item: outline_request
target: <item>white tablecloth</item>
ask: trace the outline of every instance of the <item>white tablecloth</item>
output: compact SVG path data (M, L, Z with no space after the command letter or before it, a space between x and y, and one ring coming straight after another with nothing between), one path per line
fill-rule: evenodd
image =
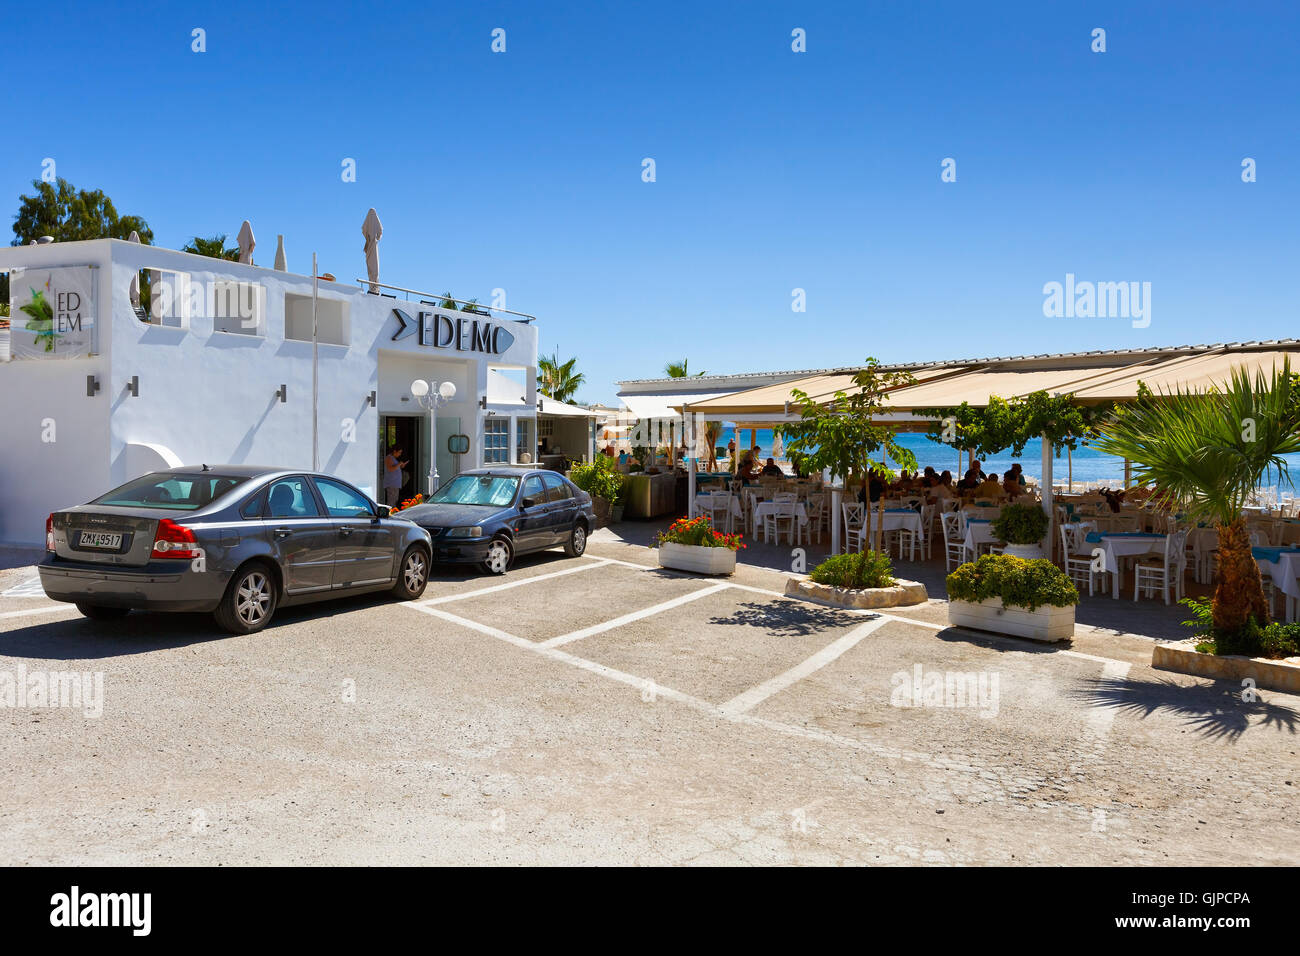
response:
M1100 543L1087 542L1087 546L1091 548L1100 547L1104 553L1105 562L1104 569L1111 572L1113 597L1117 600L1120 596L1120 562L1122 558L1157 553L1163 555L1166 535L1143 536L1121 535L1108 535L1102 532Z
M757 504L754 510L755 532L762 532L765 542L767 539L764 524L765 517L778 514L780 505L776 502L769 501ZM806 527L809 521L806 508L803 502L796 501L792 504L795 518L800 527Z
M1276 588L1286 595L1286 620L1291 623L1297 619L1297 602L1300 602L1300 552L1283 552L1275 562L1257 558L1257 563L1262 573L1271 577Z
M907 530L923 536L923 528L920 514L909 509L905 512L901 511L890 512L886 511L881 515L872 514L873 520L879 518L882 531Z
M971 560L977 555L979 546L983 544L996 543L1000 540L993 534L991 521L983 520L968 520L964 543L965 549Z

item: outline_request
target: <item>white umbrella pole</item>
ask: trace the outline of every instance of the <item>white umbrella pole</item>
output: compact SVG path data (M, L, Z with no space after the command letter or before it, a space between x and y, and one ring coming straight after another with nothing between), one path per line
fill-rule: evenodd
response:
M312 419L313 471L319 471L318 401L319 397L317 311L318 293L318 275L317 254L313 251L313 287L312 310L313 320L312 383Z
M1053 449L1052 444L1047 434L1043 433L1041 440L1042 444L1042 505L1049 519L1046 538L1044 544L1044 553L1050 557L1054 552L1053 547L1054 540L1053 533L1054 515L1052 477L1053 473Z
M694 519L696 511L696 454L694 429L690 429L688 443L690 456L688 460L688 516ZM682 410L684 421L684 433L687 433L687 416L689 412L689 406L684 404Z

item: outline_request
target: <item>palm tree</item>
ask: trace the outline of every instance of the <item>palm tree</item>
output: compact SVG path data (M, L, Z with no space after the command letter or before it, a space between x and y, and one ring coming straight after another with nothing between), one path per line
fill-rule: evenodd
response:
M557 352L548 357L543 356L538 359L538 389L545 396L557 401L569 402L577 392L585 383L585 374L575 371L576 357L560 363Z
M1159 393L1144 392L1135 403L1117 411L1094 446L1104 452L1137 462L1137 481L1152 485L1183 510L1188 519L1214 522L1219 536L1219 570L1213 602L1213 627L1216 634L1235 635L1243 631L1252 615L1261 626L1268 622L1268 610L1241 509L1260 485L1275 476L1280 484L1290 479L1284 455L1300 452L1300 387L1287 359L1280 370L1257 370L1253 378L1245 367L1234 368L1230 382L1204 392L1181 389Z
M239 247L226 248L225 244L227 236L223 233L209 238L193 237L191 242L182 247L181 251L231 261L238 261L239 255Z
M459 303L451 297L450 292L445 292L443 300L439 303L439 307L443 308L450 311L461 311L481 315L491 315L488 311L479 306L475 298Z
M696 377L705 376L706 372L700 372L692 374L688 370L688 359L683 359L680 363L676 362L667 363L664 368L664 371L667 376L673 378Z

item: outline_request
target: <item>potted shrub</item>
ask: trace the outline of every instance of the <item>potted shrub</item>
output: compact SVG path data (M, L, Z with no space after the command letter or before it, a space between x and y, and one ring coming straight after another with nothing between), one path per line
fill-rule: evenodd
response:
M694 518L680 518L658 536L659 563L662 567L708 574L732 574L735 569L737 551L745 546L741 534L724 534L713 529L707 516Z
M950 624L1044 641L1058 641L1073 637L1076 606L1079 600L1078 592L1063 571L1045 559L1027 560L1007 554L982 556L976 562L960 565L947 579Z
M1046 557L1041 544L1048 532L1049 517L1038 504L1009 504L1004 506L1000 514L991 524L991 530L998 539L1006 543L1006 553L1020 558L1033 559Z
M608 524L612 513L616 507L618 514L613 520L621 520L621 500L625 479L619 471L615 460L605 455L598 455L594 462L575 465L568 476L574 484L592 497L593 511L600 525Z
M924 584L895 578L888 554L867 549L860 552L833 555L811 570L807 579L788 578L785 593L790 596L851 608L878 608L923 603L928 597Z

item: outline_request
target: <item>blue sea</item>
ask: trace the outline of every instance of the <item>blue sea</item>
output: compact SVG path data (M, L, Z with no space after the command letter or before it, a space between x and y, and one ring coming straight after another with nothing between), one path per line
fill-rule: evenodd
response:
M1072 469L1064 451L1057 457L1052 466L1056 482L1067 481L1071 470L1074 482L1105 482L1121 488L1124 474L1123 460L1088 447L1080 447L1073 451ZM967 468L964 455L959 463L957 451L950 446L932 440L923 434L903 433L898 436L899 444L910 449L916 457L919 471L929 465L939 472L946 470L952 471L955 479L962 476ZM1027 444L1020 456L1013 456L1008 452L982 460L984 473L1000 475L1008 470L1013 462L1021 463L1025 476L1041 479L1041 441L1035 440ZM1294 493L1300 481L1300 455L1292 455L1287 458L1291 481L1280 488L1285 493ZM773 433L771 429L758 429L757 434L761 460L772 455ZM724 447L733 437L733 428L725 428L720 443ZM742 429L745 441L752 444L750 429Z

